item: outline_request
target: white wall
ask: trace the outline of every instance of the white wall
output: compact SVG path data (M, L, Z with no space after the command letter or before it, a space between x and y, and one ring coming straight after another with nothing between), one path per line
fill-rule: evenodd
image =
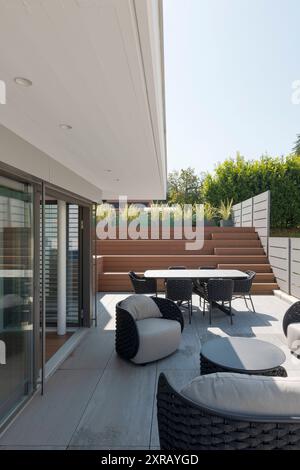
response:
M34 176L42 179L45 181L56 185L94 202L100 202L102 198L102 192L101 190L66 167L39 150L0 124L0 162L3 162Z

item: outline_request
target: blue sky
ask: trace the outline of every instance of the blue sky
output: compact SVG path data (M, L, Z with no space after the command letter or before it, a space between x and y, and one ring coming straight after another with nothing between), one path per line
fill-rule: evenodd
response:
M300 133L300 104L292 104L292 83L300 78L300 0L164 0L164 8L166 99L168 160L168 171L193 166L198 172L211 171L217 163L239 151L247 158L259 158L264 152L273 155L282 155L290 152L297 133Z

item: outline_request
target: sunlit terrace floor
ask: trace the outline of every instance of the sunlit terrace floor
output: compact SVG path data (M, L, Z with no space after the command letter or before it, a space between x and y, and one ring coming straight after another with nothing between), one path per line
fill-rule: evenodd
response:
M45 396L36 395L34 398L0 440L0 449L46 448L53 449L158 449L159 445L156 417L156 384L160 372L164 371L176 387L180 388L199 373L199 352L201 343L218 336L241 336L256 337L272 342L284 350L287 359L284 366L290 376L300 375L300 361L290 354L282 330L282 317L289 305L275 296L257 296L253 298L257 313L246 311L243 301L237 299L233 304L235 310L234 325L230 327L229 318L218 310L214 311L213 326L209 327L207 317L203 318L202 313L195 307L191 326L187 322L187 317L185 313L186 326L183 333L180 349L173 355L156 363L144 366L136 366L119 359L114 352L114 314L116 302L129 294L106 294L99 297L99 327L91 329L77 348L48 381ZM198 305L198 300L195 296L193 304Z

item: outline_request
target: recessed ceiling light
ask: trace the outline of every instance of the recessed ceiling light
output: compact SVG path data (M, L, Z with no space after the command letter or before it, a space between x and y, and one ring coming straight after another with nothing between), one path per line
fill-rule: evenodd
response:
M72 128L72 126L65 123L62 123L59 125L60 129L65 130L71 130Z
M15 79L14 80L17 85L25 87L29 87L32 86L32 81L26 78L22 77L15 77Z

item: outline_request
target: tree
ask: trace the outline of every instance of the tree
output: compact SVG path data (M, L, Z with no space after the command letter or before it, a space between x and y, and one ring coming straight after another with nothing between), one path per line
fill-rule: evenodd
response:
M202 178L196 174L195 169L189 167L186 169L182 169L179 171L173 171L169 173L168 178L167 201L171 204L188 204L201 203L202 201L201 189L202 183Z
M297 138L294 144L293 150L294 154L299 155L300 155L300 134L297 134Z

